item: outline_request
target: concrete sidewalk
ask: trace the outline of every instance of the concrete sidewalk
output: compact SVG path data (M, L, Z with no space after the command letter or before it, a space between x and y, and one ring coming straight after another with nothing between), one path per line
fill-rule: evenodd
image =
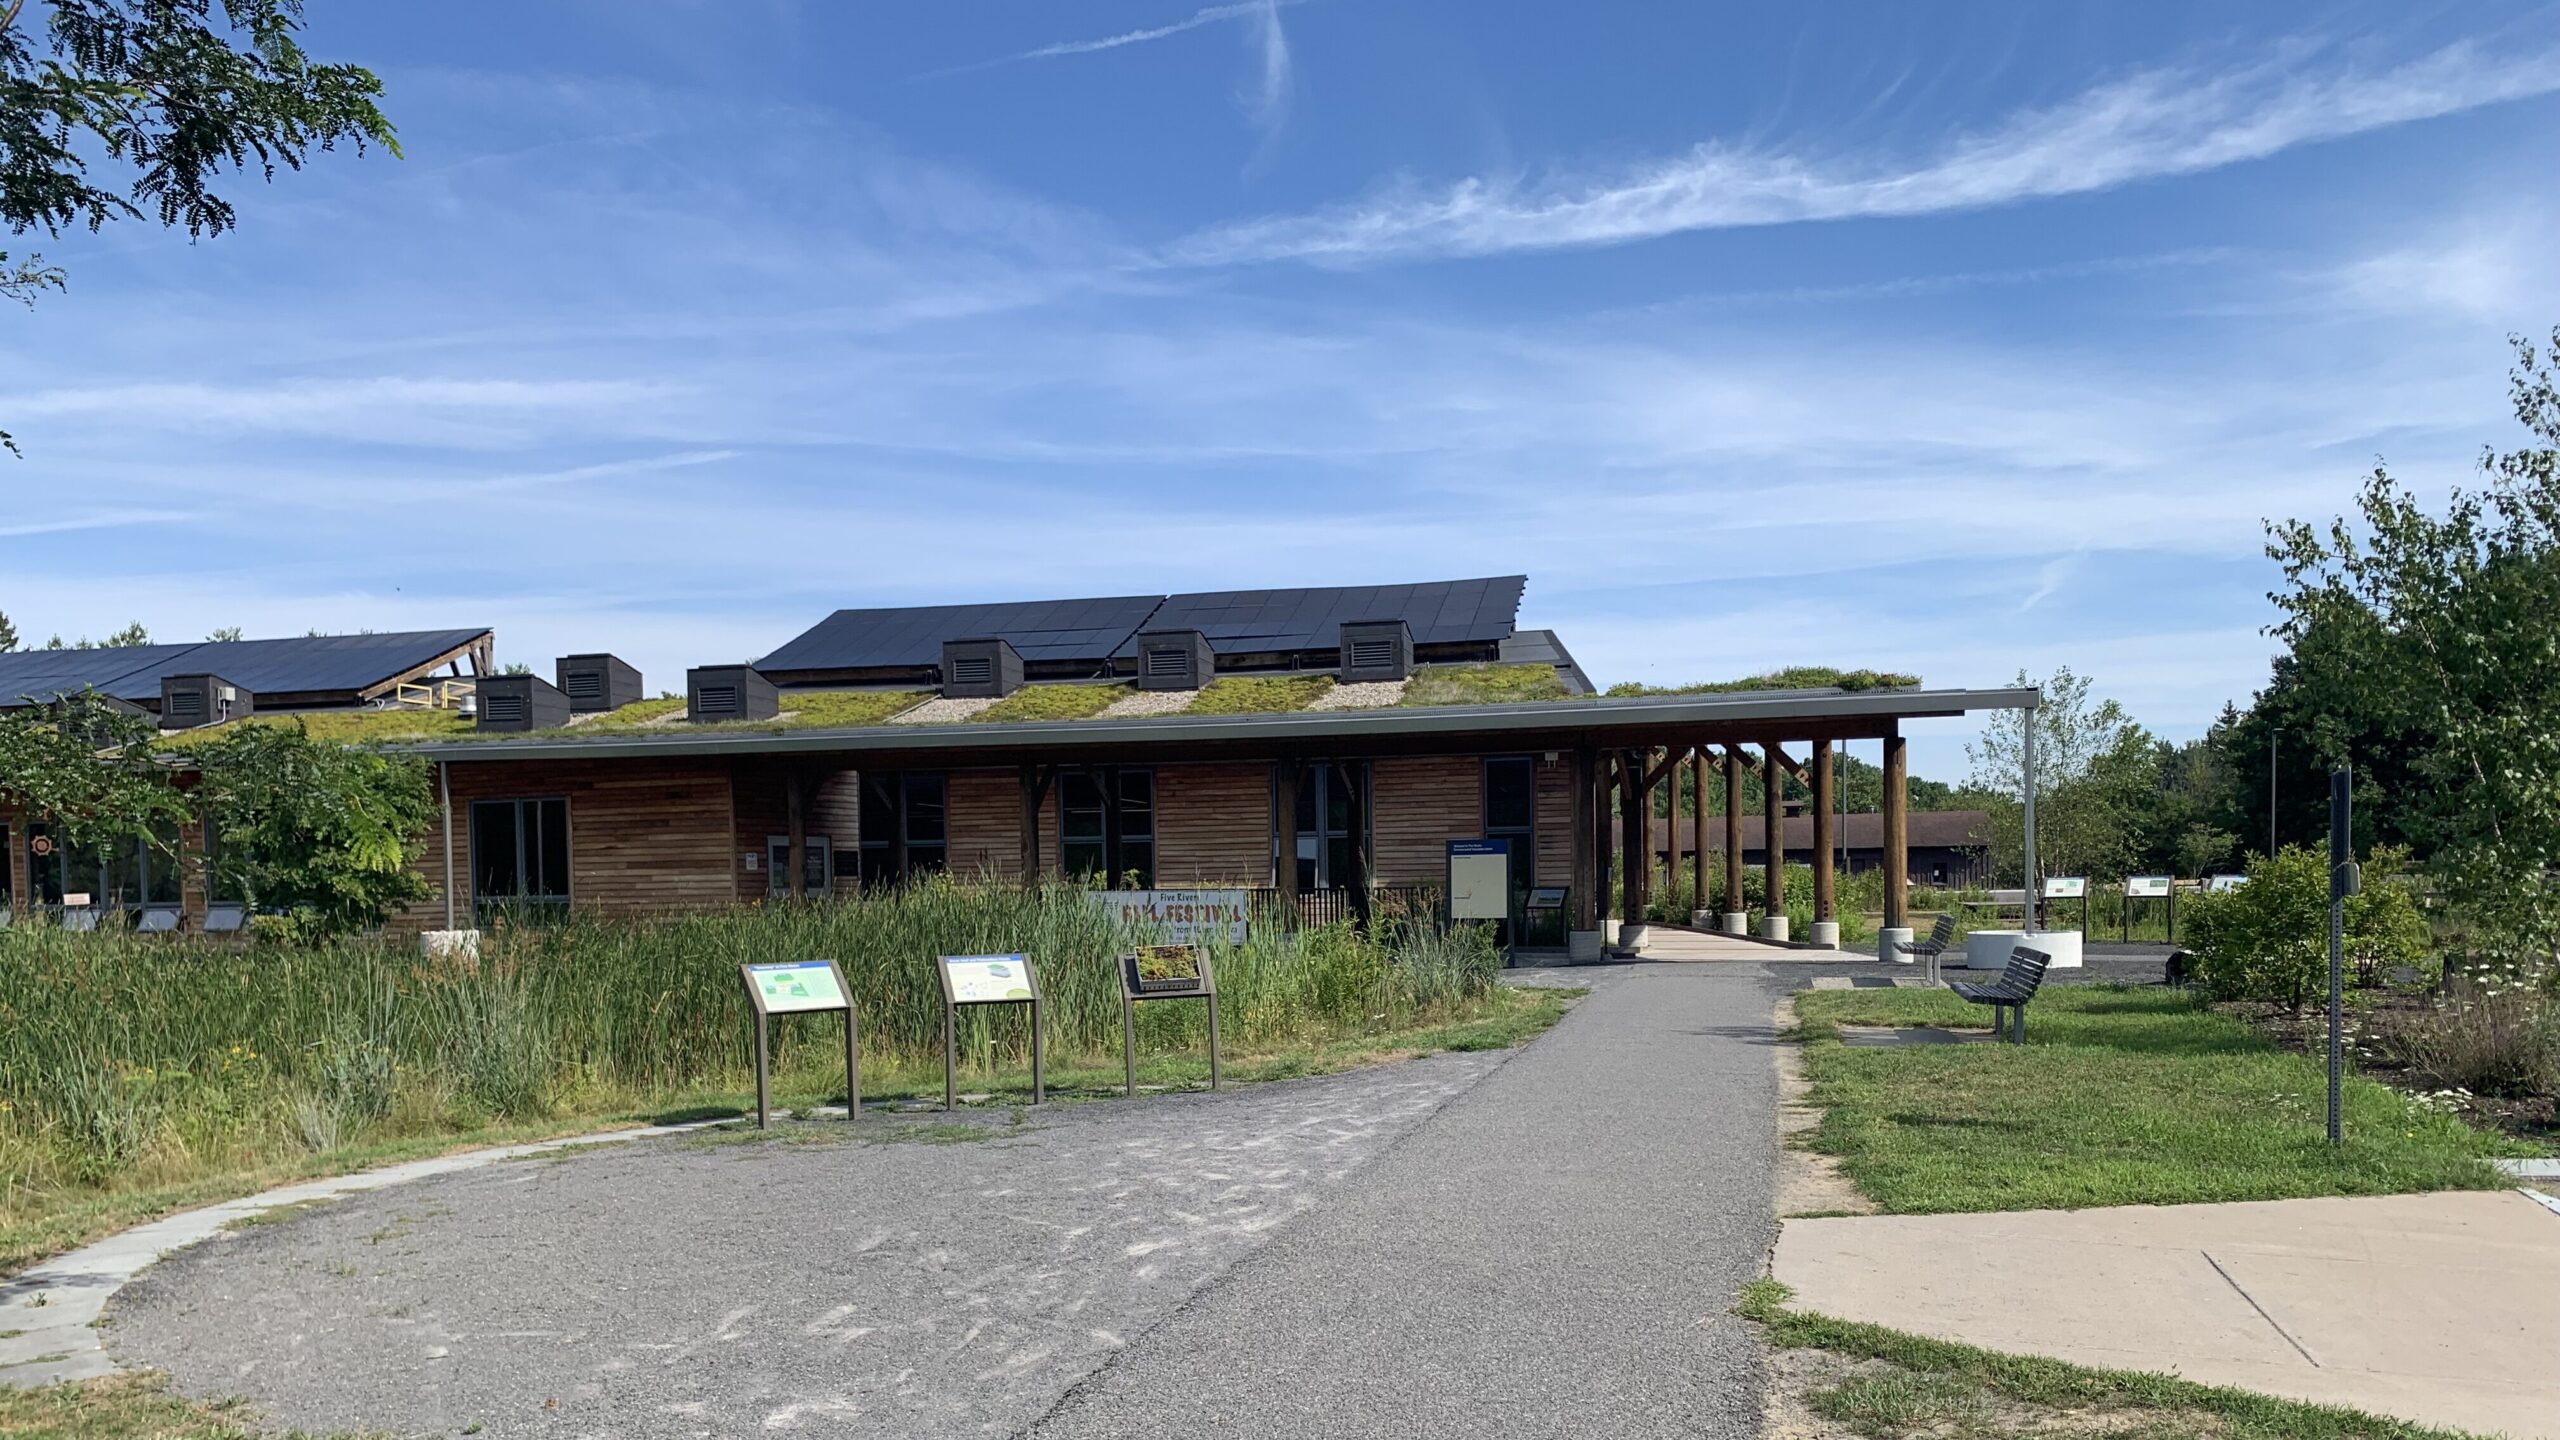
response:
M1808 1310L1999 1350L2122 1370L2173 1371L2187 1378L2491 1433L2560 1440L2560 1217L2517 1190L2207 1205L1928 1216L1872 1216L1785 1221L1772 1272Z

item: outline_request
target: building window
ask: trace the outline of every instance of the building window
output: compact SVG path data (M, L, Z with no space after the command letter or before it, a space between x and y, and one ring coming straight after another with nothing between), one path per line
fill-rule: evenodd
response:
M825 895L831 891L830 877L834 869L831 857L831 836L804 833L803 844L804 892L809 895ZM768 835L767 871L769 896L780 897L790 894L788 880L790 845L789 835Z
M1100 877L1107 885L1151 888L1154 883L1153 770L1138 767L1065 771L1060 777L1062 862L1066 874L1079 878Z
M895 884L946 868L948 848L945 778L935 773L864 773L861 777L860 844L860 878L865 887Z
M565 905L569 898L570 857L567 806L564 798L475 801L471 813L471 858L474 902L481 907L521 904Z
M39 861L37 872L52 881L50 899L57 904L67 894L86 894L88 907L126 910L179 904L181 879L177 829L172 825L161 825L150 838L137 837L111 842L96 851L79 854L57 847L49 861Z
M1369 771L1365 762L1323 762L1300 767L1295 798L1297 829L1297 883L1300 891L1365 888L1368 877ZM1273 851L1277 854L1277 819Z
M1483 838L1508 840L1513 909L1518 910L1535 878L1535 761L1530 757L1489 757L1484 763Z

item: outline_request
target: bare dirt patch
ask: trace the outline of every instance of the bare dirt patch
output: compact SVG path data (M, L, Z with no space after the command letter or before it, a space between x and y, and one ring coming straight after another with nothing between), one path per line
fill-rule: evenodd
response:
M1806 1137L1819 1125L1823 1112L1810 1100L1810 1086L1803 1073L1800 1043L1781 1043L1771 1048L1778 1079L1778 1104L1775 1112L1780 1145L1776 1184L1776 1214L1782 1219L1793 1216L1878 1213L1880 1207L1857 1189L1840 1168L1837 1158L1804 1148ZM1781 1034L1789 1033L1798 1024L1792 995L1779 1000L1772 1022Z

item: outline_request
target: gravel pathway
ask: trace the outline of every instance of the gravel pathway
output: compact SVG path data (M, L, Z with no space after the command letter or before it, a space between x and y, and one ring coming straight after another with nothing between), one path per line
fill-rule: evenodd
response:
M1549 1036L1523 1051L1441 1056L1354 1074L1228 1092L965 1116L967 1130L906 1116L796 1126L774 1139L692 1136L493 1167L363 1196L222 1236L146 1271L108 1309L117 1360L166 1370L187 1394L245 1396L274 1424L417 1435L702 1437L774 1432L892 1436L1737 1436L1757 1434L1761 1374L1754 1336L1727 1313L1734 1291L1760 1270L1773 1234L1769 971L1734 967L1602 967L1573 976L1596 990Z

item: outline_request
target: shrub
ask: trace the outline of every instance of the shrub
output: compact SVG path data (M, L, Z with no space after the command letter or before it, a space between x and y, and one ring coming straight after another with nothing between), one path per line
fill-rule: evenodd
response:
M2479 989L2445 1000L2427 1012L2387 1022L2381 1037L2387 1053L2447 1085L2481 1095L2517 1098L2560 1094L2560 1003L2547 993L2531 988Z
M2185 940L2198 956L2198 980L2213 998L2282 1004L2296 1012L2325 985L2329 875L2325 854L2294 845L2271 857L2253 857L2247 884L2233 891L2190 897L2181 917ZM2347 901L2344 918L2344 953L2359 975L2372 976L2396 965L2422 961L2429 936L2416 906L2397 878L2406 852L2377 850L2366 865L2362 892Z

